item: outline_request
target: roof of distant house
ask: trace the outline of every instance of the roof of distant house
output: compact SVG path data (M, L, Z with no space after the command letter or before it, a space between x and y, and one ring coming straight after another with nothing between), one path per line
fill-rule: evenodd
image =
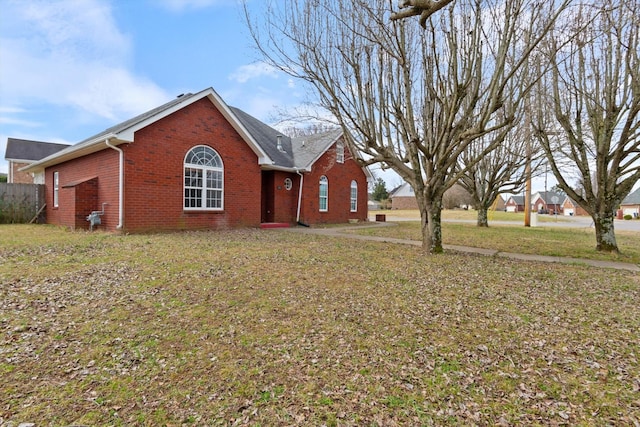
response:
M58 152L70 146L69 145L63 144L12 138L8 138L5 154L5 160L32 162L40 160L48 156Z
M640 187L633 192L628 195L623 201L622 204L625 205L631 205L640 204Z

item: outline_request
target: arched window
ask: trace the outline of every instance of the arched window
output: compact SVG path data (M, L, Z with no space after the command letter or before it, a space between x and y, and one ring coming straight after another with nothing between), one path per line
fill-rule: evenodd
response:
M337 142L336 145L336 162L339 163L344 163L345 157L345 152L344 143L342 142Z
M200 145L192 148L186 155L184 163L184 209L193 210L223 210L223 164L221 159L217 152L208 146Z
M352 212L356 212L357 210L357 204L358 186L356 181L352 179L351 183L350 198L350 211Z
M328 211L328 181L327 177L323 175L320 179L319 184L319 211L324 212Z

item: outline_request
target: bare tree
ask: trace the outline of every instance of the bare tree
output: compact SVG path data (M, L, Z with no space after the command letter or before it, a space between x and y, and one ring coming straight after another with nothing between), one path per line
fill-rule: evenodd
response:
M252 20L246 5L247 20L256 45L268 62L293 76L307 81L315 88L320 104L335 116L352 151L362 153L365 164L379 164L392 169L414 188L421 215L423 250L432 253L442 252L441 213L443 195L465 172L457 167L458 157L477 139L491 133L507 132L512 126L529 88L527 72L529 56L549 31L554 20L569 0L557 8L557 2L542 3L529 0L457 0L430 18L424 30L408 20L390 21L392 0L282 0L277 2L266 2L266 9L260 13L262 26ZM470 160L467 168L500 145L499 136Z
M596 249L600 251L618 252L614 228L614 212L640 178L640 65L639 52L640 30L640 4L635 0L610 0L582 6L565 33L556 32L550 45L549 62L552 66L548 79L542 87L541 102L549 101L540 111L536 123L539 137L559 186L593 218L596 234ZM568 177L577 178L581 188L569 185ZM568 43L563 49L557 47L568 39ZM577 176L570 176L573 171Z
M501 193L519 193L527 180L525 169L527 162L533 162L533 171L538 170L541 160L540 146L531 147L531 142L527 141L528 133L521 122L520 126L514 127L512 131L507 134L501 134L496 137L504 138L498 147L485 155L478 161L479 154L485 151L487 146L494 143L495 135L488 135L483 138L479 138L469 145L459 158L459 168L466 171L461 177L459 184L471 194L473 208L477 210L477 227L488 227L488 211Z
M399 0L398 3L401 11L392 14L390 18L392 20L397 20L419 15L420 17L419 22L422 27L426 29L426 22L434 13L443 8L454 0L441 0L437 1L431 0Z

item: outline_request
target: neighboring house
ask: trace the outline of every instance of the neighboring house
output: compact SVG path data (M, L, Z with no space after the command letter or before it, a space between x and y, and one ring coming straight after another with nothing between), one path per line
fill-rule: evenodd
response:
M532 212L554 214L560 214L562 211L562 206L565 196L561 194L550 191L542 191L536 193L532 195Z
M414 190L410 184L405 182L401 185L393 189L389 194L389 198L391 201L391 208L394 210L413 210L418 209L417 200L416 201Z
M5 158L8 162L8 183L44 184L44 177L41 173L33 175L19 170L35 162L69 147L68 145L37 141L19 139L15 138L8 138L5 154Z
M505 211L506 207L506 203L504 197L503 199L502 195L498 195L492 206L492 210L499 211Z
M505 212L524 212L525 208L524 196L520 196L512 195L507 200L505 203Z
M47 222L73 228L88 228L87 216L93 211L100 211L102 229L130 232L193 229L215 229L259 226L263 223L308 224L335 223L367 219L367 182L371 177L367 169L361 168L344 143L340 130L292 139L238 109L227 106L212 88L197 93L183 95L155 109L117 125L24 168L25 172L36 173L44 171L46 188Z
M640 217L640 187L626 197L621 204L621 208L623 215L630 215L634 218Z
M589 214L572 199L570 197L566 196L561 206L562 213L566 216L585 216Z

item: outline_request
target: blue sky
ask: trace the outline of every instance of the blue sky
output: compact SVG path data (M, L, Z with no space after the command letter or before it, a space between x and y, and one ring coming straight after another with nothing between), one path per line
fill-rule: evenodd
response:
M242 109L266 123L274 124L278 110L292 108L306 100L305 88L299 82L259 61L244 22L242 9L238 0L0 0L0 173L8 172L4 154L8 137L73 144L118 123L157 106L181 94L213 87L228 104ZM373 173L384 178L389 190L403 181L392 171L382 172L374 165ZM544 189L543 180L535 179L533 189ZM249 4L260 4L261 0L249 0ZM550 187L555 181L550 177Z
M276 109L295 106L305 99L305 90L286 75L259 62L243 20L242 9L235 0L0 0L0 167L0 172L8 172L4 157L7 137L66 143L74 143L165 102L180 94L213 87L229 105L238 107L268 123L275 121Z

